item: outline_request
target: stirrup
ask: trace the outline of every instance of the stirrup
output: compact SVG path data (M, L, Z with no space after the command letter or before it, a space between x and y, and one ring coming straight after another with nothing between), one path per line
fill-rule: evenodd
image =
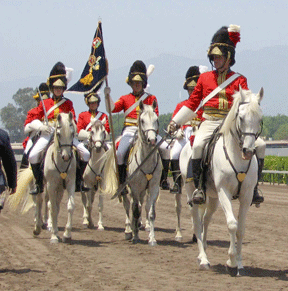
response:
M264 202L264 199L263 195L261 195L260 196L259 191L262 193L260 189L256 188L254 190L252 202L251 204L259 204Z
M176 182L173 187L173 188L170 189L170 193L175 194L181 194L181 188Z
M167 180L163 180L161 183L161 189L164 190L170 190L170 186Z
M28 193L32 195L36 195L40 193L41 193L41 189L40 189L39 185L36 184L34 188L35 189L33 189Z
M206 196L203 190L201 189L197 189L193 192L193 196L192 200L193 204L204 204L206 200Z

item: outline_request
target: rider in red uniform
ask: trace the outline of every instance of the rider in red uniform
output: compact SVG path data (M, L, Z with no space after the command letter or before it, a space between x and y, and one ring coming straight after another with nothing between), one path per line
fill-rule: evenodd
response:
M194 144L192 150L192 169L194 181L196 189L193 194L193 204L201 204L205 202L205 194L199 182L201 174L201 166L204 148L206 144L213 134L214 130L220 125L232 106L233 102L233 94L238 91L240 86L244 89L248 90L247 80L244 76L238 75L229 68L235 64L235 49L236 45L240 40L240 27L236 25L231 25L228 27L223 27L216 32L212 39L210 47L208 51L208 56L211 63L216 69L201 75L193 92L182 108L173 118L168 127L168 132L173 132L179 125L183 124L193 116L195 116L194 112L198 107L201 101L217 88L222 89L204 104L203 108L205 121L201 125L195 137ZM256 155L258 159L258 176L260 178L264 162L266 143L259 137L255 143ZM260 203L264 201L263 197L259 195L258 190L256 185L252 203ZM234 75L235 79L231 79L227 82L226 87L222 84L227 80Z

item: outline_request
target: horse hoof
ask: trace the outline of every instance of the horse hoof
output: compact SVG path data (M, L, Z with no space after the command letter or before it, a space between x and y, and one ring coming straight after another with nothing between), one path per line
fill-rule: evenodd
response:
M210 264L208 263L204 264L200 264L199 267L200 270L209 270L210 268Z
M131 240L132 238L132 233L125 233L125 240Z
M102 225L98 225L98 226L97 230L102 231L104 230L104 226Z
M59 239L55 238L54 239L50 239L50 243L53 244L58 244L59 243Z
M72 239L70 238L72 237L67 237L63 236L62 241L63 243L67 243L71 244Z
M226 264L226 268L227 272L231 275L230 276L234 277L237 276L238 272L238 267L230 267L227 265Z
M133 238L132 241L133 244L136 244L140 242L140 239L138 238Z
M193 234L192 241L192 243L197 243L197 238L195 234Z
M180 242L184 239L183 238L182 236L176 236L175 239L175 241Z
M149 242L151 241L148 242L149 246L153 246L151 247L156 246L157 246L157 242L155 241L153 241Z
M148 232L150 232L150 227L145 227L145 231Z
M33 231L33 233L36 237L37 236L41 233L41 228L40 227L36 227Z
M43 223L42 225L42 229L45 230L49 229L48 228L48 224L47 223Z

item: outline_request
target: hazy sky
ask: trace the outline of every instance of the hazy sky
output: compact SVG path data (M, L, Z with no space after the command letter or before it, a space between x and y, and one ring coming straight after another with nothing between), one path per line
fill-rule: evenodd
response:
M236 24L240 25L242 40L237 45L237 52L253 49L258 50L266 46L283 45L288 45L288 1L268 1L262 0L246 1L219 1L215 0L193 1L179 0L175 1L101 0L72 0L68 1L60 0L39 1L27 0L0 0L0 67L0 83L36 76L42 76L47 78L52 67L57 61L61 61L67 66L81 72L89 56L91 43L99 17L101 17L106 53L109 63L110 71L125 66L130 65L137 59L149 59L165 53L192 58L205 59L208 46L213 35L222 25ZM1 100L1 108L7 104L9 100ZM71 83L76 82L80 76L74 75ZM27 87L35 87L39 84L27 84ZM118 76L125 81L126 76Z

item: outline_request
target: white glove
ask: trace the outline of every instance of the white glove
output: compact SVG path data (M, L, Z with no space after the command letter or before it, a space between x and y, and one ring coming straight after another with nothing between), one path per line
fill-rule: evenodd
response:
M180 130L179 128L175 134L175 138L179 140L184 138L184 132L180 127Z
M52 133L52 128L50 126L43 124L42 124L40 128L39 126L39 131L41 131L43 133L48 134Z
M24 133L27 135L32 132L35 131L35 132L39 130L39 129L43 124L40 120L36 119L26 125L24 129Z
M90 136L90 132L86 130L82 129L81 129L78 135L78 140L81 141L88 140Z
M167 128L167 132L170 134L174 135L176 130L180 127L180 126L175 123L176 122L172 120L169 124Z

